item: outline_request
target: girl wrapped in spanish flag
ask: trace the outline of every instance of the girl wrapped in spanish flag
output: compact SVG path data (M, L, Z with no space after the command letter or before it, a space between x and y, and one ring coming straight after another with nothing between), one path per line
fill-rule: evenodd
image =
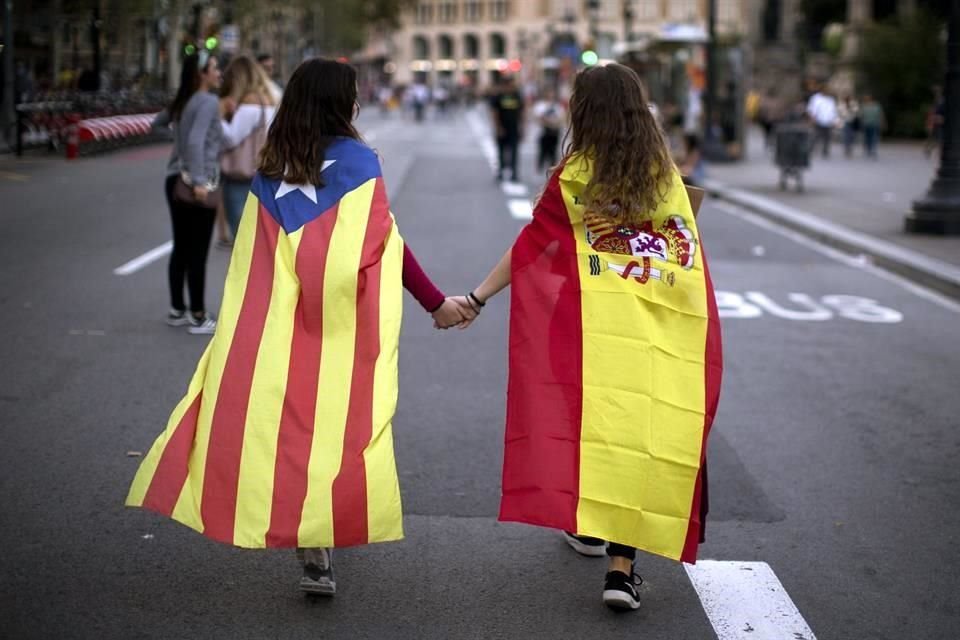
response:
M442 329L475 315L437 291L403 243L390 210L378 156L362 141L352 122L357 110L357 75L353 67L330 60L314 59L302 63L291 79L270 129L240 222L225 286L219 323L183 398L142 464L130 488L127 504L164 514L218 541L245 548L298 547L304 566L301 590L331 596L336 590L330 548L396 540L403 537L400 495L394 457L391 423L397 402L397 363L403 287L409 289Z
M500 519L556 528L576 551L589 556L610 556L602 600L611 608L638 609L640 579L633 566L637 549L691 563L695 562L707 510L706 443L718 402L721 373L720 325L709 272L689 197L652 113L639 77L626 66L612 64L585 69L576 78L571 100L571 129L563 160L553 172L536 205L532 222L523 229L513 247L478 287L457 301L478 313L489 298L512 283L506 435Z

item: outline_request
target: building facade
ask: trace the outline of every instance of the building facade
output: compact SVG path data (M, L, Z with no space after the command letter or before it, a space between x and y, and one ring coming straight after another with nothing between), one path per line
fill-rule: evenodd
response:
M541 81L577 65L581 53L588 49L595 51L600 59L613 59L628 49L665 41L702 43L705 38L708 0L599 0L595 2L580 0L424 0L416 3L403 14L400 28L389 34L382 34L383 42L371 45L389 57L385 74L393 84L404 85L418 79L432 85L438 83L476 88L482 91L502 73L515 71L526 81ZM743 37L751 23L748 17L755 0L716 0L718 32L729 38Z

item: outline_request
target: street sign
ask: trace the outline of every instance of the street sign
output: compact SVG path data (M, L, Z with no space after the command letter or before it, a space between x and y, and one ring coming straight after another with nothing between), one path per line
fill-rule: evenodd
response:
M239 50L240 42L240 33L239 26L235 24L226 24L221 27L219 43L221 51L228 53L234 53Z

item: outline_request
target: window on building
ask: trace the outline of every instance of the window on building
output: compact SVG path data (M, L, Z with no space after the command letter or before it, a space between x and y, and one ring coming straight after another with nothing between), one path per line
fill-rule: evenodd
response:
M458 6L457 2L447 0L440 3L439 8L439 21L443 23L453 23L457 21L458 15Z
M430 2L421 2L417 4L415 14L415 22L418 24L429 24L433 21L434 13L434 5Z
M662 17L661 12L662 5L660 0L634 0L634 8L635 16L638 20L645 21L658 19Z
M438 38L438 57L442 59L450 59L454 58L454 50L453 41L451 37L447 35L440 35Z
M492 33L490 36L490 46L489 44L490 57L497 58L503 58L507 57L506 46L506 41L503 35L499 33Z
M672 0L668 3L669 11L669 19L680 21L695 21L699 19L699 0Z
M476 35L470 34L464 35L464 53L466 58L471 59L475 59L479 58L479 40Z
M779 40L780 36L781 12L781 0L766 0L765 7L762 16L762 29L765 42L775 42Z
M503 21L507 19L509 15L509 4L508 0L493 0L490 4L490 16L492 20L499 21Z
M739 0L717 0L717 20L722 23L740 23L740 4Z
M424 60L430 58L430 49L428 41L425 37L417 35L413 37L413 58L417 60Z
M483 2L478 0L468 0L465 5L465 19L469 22L477 22L483 19Z

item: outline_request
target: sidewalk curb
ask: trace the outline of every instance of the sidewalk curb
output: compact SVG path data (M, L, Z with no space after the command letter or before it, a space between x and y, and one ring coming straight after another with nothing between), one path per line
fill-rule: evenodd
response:
M778 202L772 199L728 186L720 182L708 179L704 182L708 193L716 198L730 202L846 253L866 255L876 265L906 277L916 283L960 300L960 268L946 262L915 253L901 246L823 219L815 215Z

